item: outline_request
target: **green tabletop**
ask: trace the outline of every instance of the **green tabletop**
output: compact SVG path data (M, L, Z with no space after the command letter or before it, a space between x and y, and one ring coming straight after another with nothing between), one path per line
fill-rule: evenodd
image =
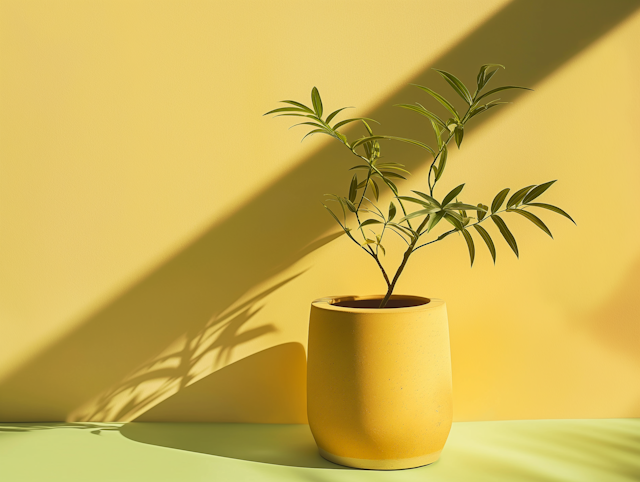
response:
M465 422L455 423L441 459L430 466L398 471L373 471L350 469L327 462L318 455L308 425L294 425L183 423L118 423L0 424L0 482L46 481L82 482L211 481L333 481L458 481L471 482L494 481L524 482L529 481L595 482L640 481L640 419L611 419L606 420L576 420Z

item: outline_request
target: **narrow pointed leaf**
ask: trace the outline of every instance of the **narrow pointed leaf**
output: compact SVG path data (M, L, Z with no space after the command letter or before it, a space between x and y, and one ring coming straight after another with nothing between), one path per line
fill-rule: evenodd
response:
M338 109L332 113L327 117L325 122L328 124L329 124L337 114L344 110L350 108L354 108L352 107L346 107Z
M546 209L561 215L565 217L575 224L577 224L576 223L569 214L565 212L565 211L555 206L543 203L530 203L527 205L541 208Z
M301 103L291 100L285 100L279 102L290 104L305 110L307 112L314 115L314 111L305 105Z
M496 260L496 251L495 246L490 236L486 230L480 225L474 224L473 226L483 239L489 250L491 254L494 264Z
M323 205L339 225L344 229L344 226L330 208L324 204Z
M441 207L441 205L436 199L425 193L418 191L411 191L422 197L430 203L436 206Z
M463 140L464 132L464 128L459 126L455 128L455 141L458 148L459 149Z
M496 195L492 203L491 208L491 213L494 213L499 210L503 203L510 190L509 188L505 188Z
M446 212L443 210L440 211L435 213L431 218L427 226L427 232L430 232L441 220L444 216Z
M426 208L430 208L434 207L434 205L428 202L415 198L414 198L407 196L397 196L397 200L398 199L419 204L425 207Z
M379 199L379 187L377 183L372 179L369 179L376 201L380 200Z
M465 85L456 77L452 74L448 72L442 70L436 69L432 69L439 73L451 86L460 96L464 100L470 105L471 105L473 101L470 93Z
M537 186L532 189L523 199L522 203L527 204L534 200L542 194L553 185L557 181L553 180L555 181L550 181Z
M381 224L383 223L379 220L375 219L367 219L361 223L358 229L359 229L365 226L376 224Z
M519 253L517 244L515 239L511 232L508 228L504 221L497 215L493 214L491 218L498 228L506 241L511 248L513 250L517 257L519 257Z
M322 133L334 137L336 137L325 129L315 129L306 134L302 139L301 142L307 137L315 134Z
M475 256L475 247L474 242L470 233L465 229L463 229L462 232L468 247L470 258L471 265L472 267L474 262Z
M465 185L466 184L461 184L449 192L445 197L442 203L443 206L445 206L458 196L463 189Z
M437 123L432 120L431 119L431 124L435 134L439 150L442 150L445 145L444 145L441 134L441 127ZM441 126L445 128L447 127L445 126Z
M447 212L444 214L444 218L458 230L462 230L465 228L464 227L460 219L457 218L454 214L454 213Z
M388 177L406 180L406 177L403 176L397 173L388 171L379 171L385 176L383 177Z
M446 206L447 209L466 210L485 211L486 213L486 210L479 205L480 206L474 206L469 204L461 203L451 203Z
M323 130L327 129L325 127L317 123L311 122L304 122L296 124L295 124L290 127L289 129L290 129L296 126L305 125L310 125L321 129Z
M354 175L351 181L349 192L349 201L354 202L356 198L357 193L357 189L358 183L357 174L354 174Z
M477 210L478 217L478 221L481 221L485 216L488 210L488 206L487 206L480 203L476 206L479 208L481 208Z
M548 228L543 222L542 220L532 213L524 210L514 209L509 209L508 212L513 212L517 213L521 215L530 221L537 226L552 238L553 236L551 232Z
M388 221L390 221L394 219L397 212L395 205L394 206L393 202L390 202L388 214Z
M436 99L439 102L453 115L456 120L460 120L460 117L457 111L453 105L447 101L444 97L427 87L415 84L410 84L417 87L426 92Z
M519 190L514 193L509 199L507 203L507 208L512 208L516 206L521 202L524 197L535 185L530 185Z
M431 207L431 208L424 209L422 210L416 211L405 216L399 220L398 219L398 223L404 222L404 221L434 213L438 213L443 212L440 208L435 207Z
M446 145L444 145L443 148L442 152L441 152L438 164L438 169L435 178L435 182L437 182L442 176L447 163L448 155L448 149Z
M396 107L400 107L406 109L416 112L425 117L429 118L431 121L444 128L445 127L445 123L440 117L428 110L423 106L419 104L415 105L407 104L397 104Z
M282 112L307 112L306 110L301 108L295 107L280 107L282 108L277 108L270 111L262 115L264 116L275 113Z
M368 170L371 168L367 165L357 165L353 167L348 170L354 170L361 169Z
M323 109L323 107L320 95L318 89L315 87L313 87L312 92L312 102L314 110L316 115L320 118L322 117Z
M532 91L533 89L523 87L515 86L502 86L504 87L499 87L490 91L487 92L476 99L476 102L482 99L483 98L500 91L511 89L519 89Z

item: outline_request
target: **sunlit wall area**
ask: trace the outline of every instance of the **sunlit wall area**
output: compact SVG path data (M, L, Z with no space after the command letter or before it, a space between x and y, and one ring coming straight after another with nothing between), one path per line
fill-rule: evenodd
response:
M456 235L416 253L398 286L398 292L445 299L449 312L456 420L640 417L640 311L635 302L640 286L640 229L633 211L640 201L640 4L636 1L350 1L308 2L32 1L0 1L0 421L125 421L130 420L304 423L307 321L310 300L327 295L380 293L386 287L374 263L338 231L321 204L325 193L347 194L354 161L348 150L324 135L300 141L306 129L285 117L262 117L282 99L310 102L310 90L317 85L327 111L351 105L350 115L377 118L376 132L434 142L426 120L392 104L420 102L444 115L438 104L409 83L427 84L453 100L456 95L432 68L447 69L473 85L478 66L489 61L507 65L491 82L532 87L534 92L506 92L501 99L511 102L470 124L460 151L453 147L438 196L465 181L464 202L489 204L499 190L558 180L543 198L568 210L578 226L552 213L540 213L554 235L553 240L523 218L505 217L521 248L519 260L491 226L498 252L496 266L479 238L473 269L463 239ZM426 183L425 156L411 145L382 144L384 158L406 164L413 175L399 189L422 189ZM390 242L385 264L397 266L402 244ZM365 132L355 124L344 132L353 137Z

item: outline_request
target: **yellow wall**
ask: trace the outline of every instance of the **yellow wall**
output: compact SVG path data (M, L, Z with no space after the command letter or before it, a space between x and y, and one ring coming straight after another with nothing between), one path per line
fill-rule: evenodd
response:
M397 291L446 299L450 313L456 420L618 417L640 416L640 317L636 299L640 283L640 227L634 213L640 201L640 14L637 1L364 1L334 2L272 1L1 1L0 6L0 420L179 420L305 422L305 351L309 302L322 295L379 292L384 288L374 265L337 232L320 203L324 192L345 192L353 162L346 150L320 135L299 143L302 130L287 131L289 121L261 117L282 98L307 99L312 86L318 86L328 109L354 104L356 113L381 120L382 132L426 139L426 123L390 104L429 100L407 84L417 82L449 91L431 67L449 69L471 83L479 64L496 61L508 65L496 80L534 87L536 92L503 96L515 102L471 126L461 151L453 150L441 191L466 181L466 199L488 203L499 189L559 179L545 197L573 214L578 227L550 213L544 217L556 238L552 241L524 219L509 220L522 251L519 261L499 239L496 267L479 243L477 264L470 270L464 241L455 237L416 254ZM414 187L425 184L424 158L410 146L384 145L384 155L412 167Z

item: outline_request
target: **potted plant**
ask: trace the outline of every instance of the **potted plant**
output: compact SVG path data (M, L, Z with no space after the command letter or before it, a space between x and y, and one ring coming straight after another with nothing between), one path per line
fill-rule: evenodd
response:
M489 218L517 256L519 252L515 238L502 217L505 213L523 216L551 237L551 231L532 210L548 210L574 221L564 210L538 200L556 181L522 187L509 196L510 188L500 190L490 204L470 203L462 201L463 183L443 196L436 189L447 167L450 140L461 146L467 125L473 118L505 102L490 97L501 91L526 87L504 86L485 91L486 86L502 65L488 63L480 68L474 94L455 76L445 71L435 69L465 102L467 112L461 113L444 97L428 87L416 86L443 106L451 116L445 120L419 103L398 105L426 118L434 131L437 147L407 138L374 134L371 125L373 119L359 117L336 121L336 117L346 108L338 109L326 116L318 89L313 87L310 106L291 100L281 101L287 105L265 113L304 118L300 125L312 127L305 137L324 133L342 143L357 159L346 196L328 195L336 204L336 210L323 205L353 243L377 264L386 285L385 295L328 297L312 301L308 344L308 415L310 427L322 456L339 464L368 469L400 469L426 465L438 459L448 436L452 421L451 367L447 315L444 301L425 297L393 294L397 282L413 254L454 234L461 234L466 241L472 266L476 254L473 232L486 245L495 264L496 248L486 226ZM403 164L382 161L380 142L384 140L393 140L411 144L426 151L429 157L427 185L409 195L401 195L394 181L408 174ZM381 261L386 254L384 240L387 233L394 233L407 244L400 264L391 276ZM341 129L352 122L360 122L366 130L365 136L350 141ZM379 207L380 194L383 187L391 191L392 199L388 206Z

